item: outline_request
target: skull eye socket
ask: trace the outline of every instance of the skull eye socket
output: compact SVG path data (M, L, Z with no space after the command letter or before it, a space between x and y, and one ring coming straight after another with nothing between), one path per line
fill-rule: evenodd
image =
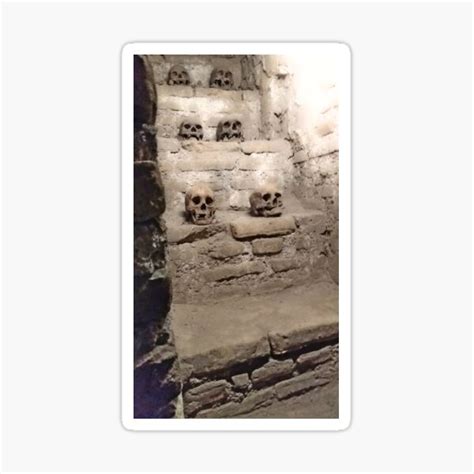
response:
M232 73L229 71L228 70L225 74L226 79L227 78L231 78L232 77Z
M224 127L229 127L230 125L230 121L229 123L228 121L224 123Z
M218 72L219 73L217 74L222 76L224 73L224 71L223 70L219 70Z
M196 129L201 130L202 128L203 127L199 124L196 124Z
M213 203L215 201L212 198L208 196L208 198L207 196L205 200L206 204L208 204L209 205Z
M175 71L172 71L171 74L173 77L177 77L178 75L179 74Z
M186 123L185 125L184 123L184 128L187 129L188 129L192 126L188 123Z
M241 123L240 121L237 121L235 122L236 126L240 128L242 124Z
M275 193L275 197L278 198L282 197L281 196L281 193L277 193L279 192Z
M193 203L197 205L198 204L199 204L201 200L200 196L194 196L192 199Z
M262 196L265 201L268 201L270 198L270 194L268 193L266 193Z

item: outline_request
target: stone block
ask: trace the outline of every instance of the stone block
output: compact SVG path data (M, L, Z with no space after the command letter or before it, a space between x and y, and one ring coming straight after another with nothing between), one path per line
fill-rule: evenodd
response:
M227 240L225 241L220 241L214 244L211 248L210 252L210 256L215 259L224 259L234 257L242 254L245 250L245 246L242 242L237 242L234 240Z
M297 395L299 395L318 386L325 384L327 381L318 380L313 372L308 372L301 375L295 377L291 379L280 382L275 385L275 390L277 398L281 400Z
M181 245L168 245L168 259L176 263L182 264L186 264L192 261L197 259L199 254L197 248L190 243L186 243Z
M184 393L183 397L185 414L187 415L191 415L202 409L218 404L221 404L226 401L230 393L231 384L224 380L218 380L205 383L189 390Z
M167 235L168 243L172 244L175 243L187 243L208 238L219 233L226 231L227 225L223 223L217 223L204 226L190 224L188 223L182 223L184 224L172 225L167 225Z
M266 268L263 262L257 261L259 262L246 262L239 264L231 265L233 264L221 265L218 267L205 271L203 274L205 281L209 282L226 280L228 279L241 277L248 274L260 273L264 272Z
M253 371L251 375L252 384L256 387L273 384L278 381L282 379L286 378L291 375L292 372L295 365L292 359L287 360L283 361L272 360L263 366Z
M191 159L189 158L179 159L176 164L177 168L182 171L217 171L230 170L234 169L236 162L236 157L231 155L221 156L221 154L201 154L207 156L197 156Z
M271 218L261 217L243 217L231 223L231 229L233 236L237 239L253 238L257 237L276 236L289 234L295 231L296 227L294 218L288 215L288 216L275 217Z
M239 390L245 390L249 388L251 381L250 383L250 378L248 374L246 373L241 373L243 374L238 374L231 377L232 382L235 388Z
M259 153L281 153L285 155L290 156L292 151L291 143L286 140L253 140L251 141L245 141L241 143L241 147L242 151L246 154Z
M229 193L228 204L231 209L238 210L247 210L249 207L249 192L241 191L232 191Z
M334 378L338 372L338 366L337 362L331 361L316 366L313 372L316 378L323 380L327 382Z
M263 153L261 154L253 154L240 158L237 163L237 168L241 170L259 171L278 170L283 170L285 167L286 161L280 154L274 153Z
M304 370L311 369L327 361L331 360L332 354L332 346L326 346L318 350L302 354L298 357L296 363L298 369Z
M261 183L259 178L252 173L251 172L251 176L241 173L241 176L234 176L231 180L231 187L236 190L244 190L248 191L247 194L247 205L248 203L248 197L250 194L250 192L257 188Z
M255 255L273 254L281 252L283 248L283 238L267 238L265 239L258 239L252 241L252 250Z
M303 150L301 150L294 154L294 155L292 158L292 160L293 164L297 164L302 163L308 160L309 159L308 154Z
M234 417L249 413L259 408L270 405L273 401L275 397L275 393L272 387L254 392L251 392L241 403L233 402L227 403L216 408L201 411L196 416L200 418L221 418Z
M216 88L202 87L197 87L195 90L196 97L211 98L217 98L228 99L236 101L242 101L243 99L242 92L239 90L224 90Z
M192 86L178 85L161 85L157 87L157 92L158 98L162 97L163 98L171 96L180 97L185 97L189 98L194 96L194 90Z
M158 151L161 152L165 152L176 153L180 151L181 145L179 140L175 138L158 137L157 139L157 143Z
M266 336L262 336L258 338L249 338L243 341L231 344L222 345L205 352L200 352L189 356L185 355L180 357L180 369L184 378L194 375L199 376L205 375L229 369L235 366L268 356L270 350L268 340ZM188 344L194 344L191 339ZM207 337L214 337L210 333Z
M281 333L277 331L270 332L269 337L270 344L273 354L281 355L291 351L299 350L305 347L309 344L334 340L338 337L338 328L337 315L333 315L331 319L334 319L334 322L327 322L318 324L310 325L309 324L303 328L296 327L295 329Z
M198 153L213 152L218 152L222 153L227 152L239 152L240 148L240 143L236 141L228 142L204 141L199 141L191 140L189 141L182 141L182 147L186 150L192 152Z
M134 162L134 221L139 222L148 220L152 218L158 217L165 211L165 200L164 189L156 162L148 161L142 161L140 162Z
M279 272L287 271L288 270L297 268L300 266L298 262L295 258L280 258L276 259L273 259L269 262L274 272L278 273Z

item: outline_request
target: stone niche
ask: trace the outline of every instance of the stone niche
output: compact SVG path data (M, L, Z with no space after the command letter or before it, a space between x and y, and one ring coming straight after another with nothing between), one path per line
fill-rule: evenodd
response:
M300 116L293 103L295 71L279 56L183 56L147 56L147 64L153 72L156 108L151 104L140 106L144 119L136 123L140 144L154 143L156 154L148 144L136 157L141 163L140 175L148 194L138 199L144 209L135 238L139 241L136 260L137 290L145 295L163 296L139 309L139 347L146 346L144 374L154 373L149 364L162 364L171 375L176 370L173 334L176 340L183 390L184 416L238 416L319 388L333 394L338 374L338 310L337 306L338 254L338 167L337 102L319 115L314 139L308 140L313 131L301 128ZM211 188L216 210L214 219L205 225L191 223L185 213L185 194L199 182ZM267 182L282 192L283 212L273 217L251 216L249 196ZM240 132L226 140L218 139L219 123L240 122ZM220 88L212 85L215 70L232 73L233 86ZM203 129L197 138L180 133L182 123L199 123ZM301 312L291 325L291 307L277 303L277 296L301 306ZM166 377L156 385L166 387L163 398L173 400L178 385L168 384ZM244 320L237 314L229 321L236 301L248 314ZM276 334L272 318L281 318L282 326ZM169 79L173 69L181 74L176 82ZM159 198L150 203L147 199L154 191ZM318 315L316 322L310 318L315 307ZM161 313L164 323L157 323L156 313Z
M204 56L150 56L150 62L154 70L157 92L156 140L158 149L158 161L165 190L167 209L164 215L168 231L169 270L172 277L175 303L199 302L239 295L263 294L283 289L315 279L337 279L337 139L324 137L317 144L326 147L320 157L317 147L306 146L296 131L302 132L297 122L299 118L292 108L292 71L281 57L269 56ZM191 225L184 212L185 194L197 183L204 183L211 188L217 209L214 222L206 226ZM250 193L267 183L282 190L284 205L282 216L270 218L276 230L265 230L268 219L250 216ZM229 90L211 87L210 82L216 69L232 72L234 87ZM241 136L228 140L219 140L219 124L238 122L241 127ZM180 133L181 125L188 122L202 124L202 139L183 139ZM169 73L177 65L189 75L189 85L168 84ZM249 228L245 235L238 233L244 227Z

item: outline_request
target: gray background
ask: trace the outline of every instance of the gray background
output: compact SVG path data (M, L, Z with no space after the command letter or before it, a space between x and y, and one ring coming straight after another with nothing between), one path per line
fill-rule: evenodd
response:
M471 393L470 250L471 7L467 4L268 4L264 3L187 5L176 1L171 4L6 4L2 27L4 43L3 156L4 263L2 267L5 302L3 345L4 390L2 423L6 470L143 470L203 469L220 471L246 469L267 470L469 470L470 460ZM120 424L120 226L120 49L125 42L161 40L335 40L347 42L353 50L353 412L351 428L340 433L136 433L125 431Z

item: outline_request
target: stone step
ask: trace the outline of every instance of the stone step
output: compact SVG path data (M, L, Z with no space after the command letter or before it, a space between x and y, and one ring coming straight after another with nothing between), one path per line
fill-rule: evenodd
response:
M248 297L198 305L173 303L171 312L172 326L174 332L183 388L184 417L226 418L248 415L264 407L272 407L287 399L295 399L303 394L319 392L328 386L337 385L339 370L338 317L338 289L333 283L312 283L301 287L284 290L275 294L257 297ZM337 394L333 394L326 399L336 408L333 416L337 416Z

